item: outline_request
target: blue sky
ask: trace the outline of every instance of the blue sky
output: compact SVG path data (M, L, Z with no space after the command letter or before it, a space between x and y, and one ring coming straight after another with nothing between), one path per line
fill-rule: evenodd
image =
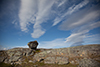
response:
M60 48L74 46L92 44L100 44L100 7L100 0L0 0L0 49L7 49L17 47L28 47L27 44L28 42L36 40L40 43L39 44L38 48Z

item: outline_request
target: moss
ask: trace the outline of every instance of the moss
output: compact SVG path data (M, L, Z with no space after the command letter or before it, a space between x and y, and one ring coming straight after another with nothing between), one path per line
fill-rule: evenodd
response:
M0 65L0 67L15 67L13 65L9 64L8 64L1 62Z
M34 52L37 53L42 52L40 51L42 50L38 49Z
M77 67L79 65L68 63L70 64L64 65L52 64L44 64L44 62L37 62L35 63L29 62L27 63L23 63L19 66L24 67L32 67L36 66L41 67Z

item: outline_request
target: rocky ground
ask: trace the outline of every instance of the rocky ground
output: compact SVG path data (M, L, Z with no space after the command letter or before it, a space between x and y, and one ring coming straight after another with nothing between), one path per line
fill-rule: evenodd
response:
M96 43L95 45L91 45L79 46L66 48L52 49L41 49L33 50L29 48L15 48L8 50L1 50L0 53L0 65L1 65L0 67L5 67L2 65L8 65L8 67L10 63L11 67L67 67L65 66L70 67L100 67L100 44L97 45Z

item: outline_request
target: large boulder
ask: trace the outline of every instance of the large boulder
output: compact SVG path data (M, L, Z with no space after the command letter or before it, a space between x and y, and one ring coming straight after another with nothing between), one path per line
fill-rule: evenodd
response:
M29 48L34 49L36 50L38 45L38 42L36 41L32 41L28 43Z

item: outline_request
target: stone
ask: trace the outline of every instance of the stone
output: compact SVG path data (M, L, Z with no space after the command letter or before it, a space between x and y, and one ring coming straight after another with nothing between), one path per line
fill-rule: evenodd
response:
M29 62L34 62L31 60L29 60Z
M10 58L9 61L10 62L14 62L19 60L20 58L20 56L14 56Z
M84 58L86 59L81 59L79 63L78 67L100 67L100 63L92 59L88 59Z
M57 57L56 59L56 63L59 64L68 64L69 62L67 57Z
M55 57L46 57L48 58L44 59L44 63L47 64L55 64Z
M44 63L47 64L68 64L69 62L67 57L46 57L48 58L44 59Z
M27 48L15 48L7 50L4 50L0 51L0 62L16 64L27 63L28 61L31 62L33 63L38 62L44 62L46 65L46 63L51 64L68 64L70 62L72 64L79 64L79 67L94 67L92 66L97 67L100 65L97 61L100 61L100 45L85 45L83 46L72 47L66 48L50 49L36 49L38 50L31 48L33 49ZM90 59L88 58L92 58L92 60ZM40 52L37 51L40 50ZM31 61L28 60L33 60Z
M74 61L70 61L71 64L75 64L75 62Z
M5 51L0 51L0 62L4 62L5 60L6 58L7 60L7 55Z
M5 57L0 57L0 62L5 62L3 61L7 58Z
M34 51L32 50L30 50L26 52L26 56L34 55Z
M28 43L29 48L36 50L38 45L38 42L36 41L32 41Z

